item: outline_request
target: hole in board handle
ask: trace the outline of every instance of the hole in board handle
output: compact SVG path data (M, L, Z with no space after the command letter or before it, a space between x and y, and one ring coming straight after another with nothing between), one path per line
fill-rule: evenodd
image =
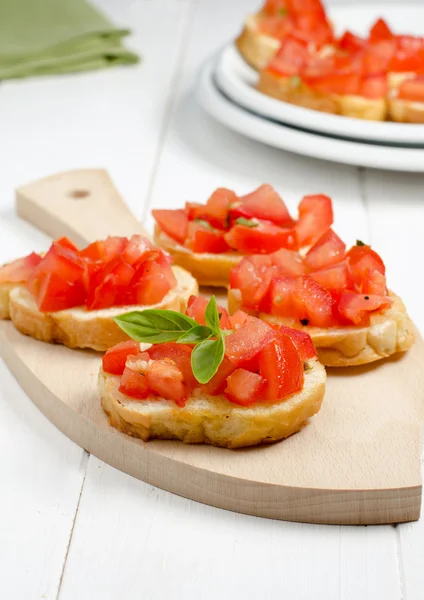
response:
M69 196L75 199L82 199L88 197L90 194L89 190L77 189L70 192L69 191Z

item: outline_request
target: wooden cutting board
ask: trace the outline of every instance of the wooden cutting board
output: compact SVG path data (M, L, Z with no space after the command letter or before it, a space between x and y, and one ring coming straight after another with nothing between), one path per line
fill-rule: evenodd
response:
M241 450L229 450L199 445L185 445L179 442L155 441L144 443L111 429L101 408L96 386L100 355L89 351L78 351L39 342L19 334L8 321L0 324L2 356L24 389L43 413L64 433L85 449L119 469L147 482L180 495L208 504L253 515L304 522L338 524L363 524L394 523L419 519L421 500L420 445L424 406L424 349L420 337L411 351L404 355L365 367L329 370L326 396L321 410L301 432L280 443ZM17 191L17 206L19 214L53 237L66 234L81 244L111 234L129 235L143 230L122 201L105 172L100 170L63 173L26 186Z

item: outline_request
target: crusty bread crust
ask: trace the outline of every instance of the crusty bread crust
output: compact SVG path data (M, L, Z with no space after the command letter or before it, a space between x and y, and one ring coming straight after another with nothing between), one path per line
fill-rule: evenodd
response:
M20 284L6 283L2 283L0 286L0 320L10 319L9 304L9 296L12 289L18 287Z
M260 70L266 66L271 60L279 49L281 42L277 39L262 33L258 29L258 23L261 18L261 13L249 16L246 20L242 31L240 35L236 40L236 45L239 51L248 64L256 70Z
M235 448L256 445L262 442L270 443L287 437L298 431L306 424L307 420L319 411L324 396L326 376L324 367L316 360L311 360L305 373L305 384L301 392L277 403L263 403L250 407L243 407L232 404L222 396L191 397L183 408L179 407L172 401L160 398L143 401L133 400L118 391L120 377L99 372L99 389L102 405L109 418L110 424L124 433L146 440L154 438L180 440L186 443L205 443L228 448Z
M376 361L407 350L413 345L415 339L413 331L413 326L402 301L397 295L390 294L393 301L391 308L380 313L372 314L369 327L338 327L325 329L300 325L297 321L263 313L256 315L261 319L268 322L283 324L305 331L310 334L316 348L319 359L323 365L331 367L341 367L361 365ZM231 314L240 307L240 297L237 291L229 290L228 300L229 309Z
M387 116L387 102L385 98L369 99L361 96L351 95L325 94L317 91L300 81L296 81L294 86L291 77L283 77L275 75L267 71L262 71L256 88L264 94L291 104L323 112L367 120L383 121Z
M135 310L140 310L147 307L135 306L118 307L96 311L88 311L84 308L77 308L48 313L43 313L39 311L34 299L28 290L22 286L15 286L7 291L3 285L0 288L1 307L3 306L2 314L10 317L15 327L22 333L42 341L61 343L71 348L89 348L99 351L104 351L116 344L130 338L120 329L113 319L117 315ZM148 307L181 311L185 310L190 295L198 293L198 286L196 281L189 273L178 267L172 267L178 283L176 287L168 293L160 303Z
M404 123L417 123L424 124L424 103L409 101L397 98L394 98L389 101L389 115L391 120Z
M229 278L231 269L238 264L243 257L241 253L231 252L218 254L206 253L194 253L189 249L179 244L168 236L156 224L154 232L154 243L172 255L176 264L188 270L197 280L200 286L227 287L229 282Z

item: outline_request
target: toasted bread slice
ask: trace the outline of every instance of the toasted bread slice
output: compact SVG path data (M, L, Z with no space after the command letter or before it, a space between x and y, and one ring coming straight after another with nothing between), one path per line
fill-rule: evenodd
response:
M389 100L389 115L391 120L404 123L424 123L424 103L420 102L410 101L397 98L393 98Z
M236 45L239 51L248 64L257 70L264 68L272 59L280 47L280 41L268 35L261 33L258 26L261 19L261 13L250 15L246 20L242 31L240 35L236 40Z
M181 440L186 443L206 443L221 447L234 448L256 445L262 442L274 442L287 437L298 431L306 424L307 420L319 411L324 396L326 376L324 367L316 359L308 362L303 390L289 398L275 403L262 403L247 408L230 403L224 396L191 396L184 407L179 407L172 401L156 397L141 401L134 400L118 392L120 377L108 374L101 370L99 376L99 389L102 405L109 418L110 424L123 432L146 441L153 438Z
M162 231L157 224L154 231L154 240L157 245L165 250L173 257L176 264L188 270L197 280L200 285L218 287L228 287L229 279L231 269L238 264L243 257L243 255L237 252L230 252L218 254L208 253L195 253L189 249L175 241Z
M22 333L44 342L58 342L72 348L89 348L99 351L104 351L118 343L127 340L128 336L118 326L112 318L123 313L148 308L169 309L184 312L189 296L198 294L198 286L196 281L189 273L178 267L172 267L177 280L177 286L166 295L160 303L146 307L142 306L128 306L92 311L88 311L84 308L75 308L49 313L40 312L33 297L23 285L13 286L2 284L0 288L0 315L4 318L10 317L16 328Z
M319 359L323 365L331 367L341 367L362 365L388 357L396 353L408 350L413 344L415 340L412 323L400 298L391 292L393 303L390 308L382 312L372 314L369 327L348 326L325 329L307 326L301 326L295 319L288 319L260 312L257 316L267 322L283 324L309 333L315 345ZM228 301L230 313L235 312L241 305L238 290L229 290Z
M371 99L355 95L324 94L315 90L296 77L284 77L275 75L267 71L262 71L257 87L260 92L288 103L318 111L367 120L381 121L387 119L387 102L385 98Z

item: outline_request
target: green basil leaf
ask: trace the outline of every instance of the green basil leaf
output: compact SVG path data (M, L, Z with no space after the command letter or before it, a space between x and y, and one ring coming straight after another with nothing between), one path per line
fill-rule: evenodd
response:
M357 240L356 242L356 246L365 246L366 244L360 240Z
M210 337L212 332L210 328L200 325L195 326L197 327L192 327L191 329L184 333L178 338L177 343L186 344L196 344Z
M250 219L247 219L243 217L238 217L235 222L240 225L251 228L257 227L259 224L256 222Z
M149 343L162 343L177 340L182 334L198 324L194 319L180 313L169 310L147 309L143 311L136 311L122 314L114 319L120 328L133 339L137 341Z
M200 219L195 219L193 220L201 226L209 230L212 230L213 228L209 222L203 219L202 219L198 218Z
M206 323L215 334L219 335L220 328L219 325L220 321L220 317L218 312L216 300L215 296L212 296L206 308L205 313L205 319Z
M285 16L287 13L287 9L283 7L282 7L278 9L278 12L279 16Z
M224 357L225 347L223 337L221 336L215 340L206 340L199 343L193 350L191 356L191 364L194 376L199 383L204 384L208 382L215 374Z

